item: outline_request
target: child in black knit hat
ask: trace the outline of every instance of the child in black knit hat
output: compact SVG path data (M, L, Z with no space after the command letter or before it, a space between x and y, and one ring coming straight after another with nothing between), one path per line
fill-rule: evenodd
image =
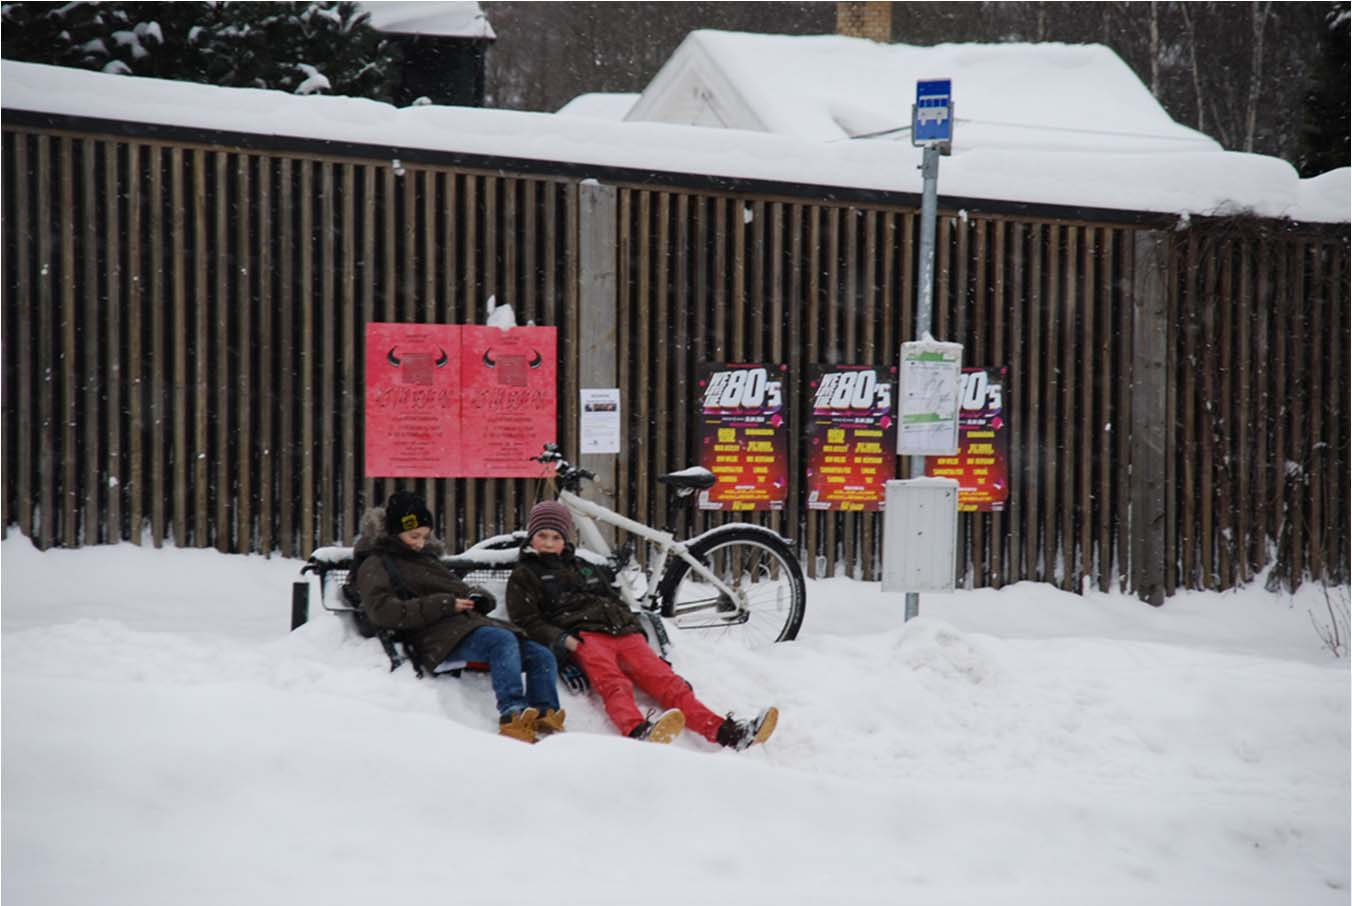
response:
M691 686L651 649L639 620L611 586L606 575L594 565L576 557L569 539L574 527L568 509L558 501L545 501L532 508L527 525L527 539L507 587L508 614L532 639L551 647L560 663L574 661L596 689L613 724L628 737L669 743L688 725L711 742L738 750L767 740L775 728L779 712L771 706L752 719L742 720L717 715L697 698ZM667 710L650 722L641 715L634 697L635 684Z

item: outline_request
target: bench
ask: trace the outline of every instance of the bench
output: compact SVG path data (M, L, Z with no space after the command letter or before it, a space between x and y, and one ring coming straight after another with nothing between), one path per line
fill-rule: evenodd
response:
M345 620L354 631L361 631L357 617L361 610L359 603L349 600L344 588L353 560L353 547L327 546L314 549L301 571L302 575L313 575L317 581L304 580L293 583L291 606L291 631L309 621L312 592L317 590L320 608ZM444 556L440 560L468 585L482 588L494 595L500 609L504 606L506 585L518 558L520 547L525 538L524 531L492 537L459 554ZM397 631L372 628L371 635L379 640L389 658L391 672L407 662L421 678L424 674L406 640ZM433 674L459 676L462 670L487 671L487 665L477 662L454 661L440 664Z

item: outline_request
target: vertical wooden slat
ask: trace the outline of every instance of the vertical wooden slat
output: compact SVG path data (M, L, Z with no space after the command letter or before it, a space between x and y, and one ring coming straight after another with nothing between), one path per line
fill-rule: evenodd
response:
M877 299L876 294L876 263L878 259L878 211L868 209L864 214L864 230L862 305L862 362L875 366L878 362L876 339ZM862 570L860 577L865 582L875 581L875 516L870 512L859 517Z
M1219 393L1212 405L1216 414L1219 445L1215 494L1216 516L1216 533L1215 546L1219 588L1228 589L1234 586L1233 561L1235 538L1232 510L1235 503L1237 453L1233 445L1233 432L1235 399L1232 390L1234 322L1241 309L1234 295L1232 260L1234 250L1231 241L1216 242L1214 254L1220 254L1220 296L1212 302L1213 309L1218 309L1219 327L1218 371Z
M1184 352L1181 363L1182 379L1183 436L1179 455L1182 467L1182 524L1180 534L1183 567L1181 583L1185 588L1197 588L1197 539L1196 530L1198 482L1197 477L1197 462L1201 455L1196 438L1196 406L1200 318L1198 294L1199 279L1198 240L1195 232L1188 236L1184 291L1181 298L1180 318Z
M802 386L805 373L804 342L812 333L803 329L804 294L803 283L803 257L802 238L804 205L794 203L790 206L788 231L788 285L787 289L788 335L792 340L788 347L791 390L789 397L791 418L797 418L803 408L796 388ZM814 568L811 545L806 540L806 532L811 523L803 503L801 443L790 442L791 500L794 509L790 515L794 521L791 530L799 551L808 555L806 567L811 574Z
M740 198L729 199L730 218L729 227L732 241L731 260L732 272L730 278L729 313L731 317L730 355L738 361L747 361L748 351L746 335L746 243L748 207Z
M483 286L480 300L476 300L476 307L481 312L486 310L486 300L499 294L502 288L498 281L499 269L499 213L501 209L498 199L500 181L496 177L488 176L483 179L481 196L484 210L481 277ZM482 479L478 481L481 492L480 522L478 528L486 535L498 531L499 495L498 481L494 479ZM484 315L476 312L475 323L480 323Z
M1254 397L1255 383L1251 363L1251 331L1254 318L1254 302L1252 267L1252 245L1248 242L1241 242L1238 249L1239 286L1236 310L1238 319L1237 360L1239 398L1238 402L1235 440L1237 505L1236 510L1236 571L1240 582L1247 583L1254 577L1250 561L1253 503L1250 493L1254 463L1250 440L1250 422Z
M909 210L904 216L901 242L902 250L898 329L895 345L899 357L900 343L908 339L919 339L915 335L916 238L915 231L918 214ZM919 477L912 475L910 469L911 457L898 457L902 470L901 474L905 477Z
M1044 457L1042 491L1044 580L1064 587L1066 580L1064 565L1057 559L1058 529L1057 490L1059 469L1068 471L1073 463L1063 437L1059 436L1057 419L1059 354L1060 272L1060 226L1048 223L1046 227L1046 295L1044 305L1046 324L1045 360L1047 367L1041 387L1042 403L1042 439L1046 449L1055 453Z
M343 374L339 404L341 444L340 450L341 540L343 544L351 544L358 533L364 495L359 496L362 476L358 472L356 419L358 394L363 386L364 357L358 355L357 332L358 328L356 262L356 165L344 162L341 166L341 207L340 220L341 246L339 303L340 359L343 364Z
M1032 498L1032 487L1028 480L1028 463L1024 446L1026 435L1036 433L1027 429L1034 423L1025 418L1027 402L1023 386L1030 356L1028 347L1029 315L1025 288L1025 228L1022 223L997 223L996 244L996 307L1007 311L1009 316L1009 346L1004 356L1009 368L1006 377L1004 400L1009 460L1007 464L1008 500L1005 517L1003 585L1030 578L1025 554L1027 510Z
M808 218L808 248L805 254L808 260L804 328L802 332L806 345L805 367L821 361L820 339L821 281L821 209L813 204L805 208ZM813 578L824 578L830 575L829 562L825 571L818 569L820 517L815 513L806 513L806 542L808 575Z
M650 509L649 486L651 479L648 466L651 448L650 401L654 378L651 368L651 342L648 327L651 319L639 315L650 308L652 298L651 273L651 192L640 190L637 194L637 213L636 257L637 265L635 295L629 329L623 336L637 336L634 376L635 383L634 430L630 449L634 458L634 495L636 510L641 520L651 520L653 515Z
M295 465L298 452L295 429L296 404L294 400L298 379L296 368L298 350L294 328L296 308L294 263L297 259L298 246L295 234L294 181L292 160L284 156L280 161L278 176L279 200L279 229L278 252L279 257L278 342L279 355L277 440L279 453L278 484L280 549L284 556L297 556L304 545L297 539L297 524L291 503L297 499L296 472ZM368 262L374 259L374 254L367 257Z
M318 441L315 435L315 315L314 280L315 268L314 189L315 185L314 162L302 159L298 163L300 180L298 242L299 286L296 304L298 319L299 372L297 382L299 413L298 445L299 453L297 479L300 487L299 556L308 556L316 543L316 503L315 454Z
M370 164L361 167L361 229L360 308L360 348L364 352L354 357L354 367L360 368L363 379L361 387L365 388L365 326L380 320L376 310L376 275L378 271L378 261L376 249L376 211L379 197L378 186L381 170ZM370 477L365 459L365 427L363 424L361 450L361 481L363 506L368 508L383 504L376 496L374 479ZM354 423L357 418L355 411L365 412L364 400L359 391L355 396ZM359 513L357 531L361 530ZM447 508L447 514L458 511ZM359 445L353 442L354 452Z
M230 437L234 430L228 421L230 379L229 364L230 356L229 323L230 300L228 279L232 269L228 223L230 203L227 172L228 154L223 151L216 151L213 163L214 188L213 195L215 203L213 229L215 292L212 312L214 317L215 403L213 407L214 449L210 457L216 465L212 488L215 499L215 517L214 522L216 546L221 552L231 552L233 543L229 523L231 488L229 468Z
M51 138L40 134L37 138L37 182L35 194L37 209L37 289L38 310L35 353L37 396L35 424L37 431L37 456L38 508L35 518L38 547L44 550L52 546L57 521L55 504L54 473L55 458L54 443L56 424L53 410L54 388L54 370L50 364L55 353L53 338L53 311L55 300L53 285L56 278L52 244L53 218Z
M444 189L441 200L441 208L443 223L440 253L442 272L442 296L444 301L447 323L455 324L464 323L461 306L464 297L459 291L458 275L459 247L459 193L457 189L458 174L448 170L444 175ZM460 529L459 486L464 479L448 478L441 482L443 491L441 509L447 539L459 550L468 545L460 542L465 538ZM367 506L371 505L368 494L363 495Z
M258 526L256 550L269 556L275 547L274 528L278 499L274 492L274 476L276 441L274 435L274 416L276 399L273 395L273 297L272 293L274 232L272 216L272 160L261 155L258 159L257 194L257 324L254 332L256 337L257 398L253 406L255 425L252 430L256 438L254 446L257 450Z
M1309 370L1308 301L1306 295L1305 268L1309 245L1303 238L1292 242L1289 264L1291 277L1290 294L1283 299L1292 352L1289 367L1290 378L1288 404L1289 416L1288 460L1298 464L1307 474L1312 464L1305 442L1305 405L1309 392ZM1298 481L1293 496L1286 501L1286 518L1291 530L1289 572L1293 585L1303 576L1305 565L1306 520L1309 516L1307 503L1308 483Z
M478 241L479 177L470 175L464 179L464 221L463 240L464 284L464 323L475 323L475 314L480 302L478 286ZM477 534L478 492L478 483L476 479L466 478L463 483L462 524L466 537L482 537Z
M206 180L209 155L203 148L193 150L193 183L192 187L194 279L193 360L193 419L192 470L194 521L193 535L195 547L205 547L210 545L210 513L209 474L211 451L209 447L210 404L211 394L209 338L210 313L215 303L209 278L207 244L208 204ZM290 259L283 253L283 263Z
M1005 318L1008 307L1005 279L1006 251L1006 224L1002 220L989 225L991 236L989 241L994 250L988 266L985 248L987 223L982 221L982 248L978 263L983 275L991 268L991 296L989 301L991 361L994 367L1005 369L1002 406L1008 407L1010 384L1005 342ZM1010 519L1010 528L1014 525L1014 515L996 511L990 514L990 543L988 583L999 589L1007 582L1009 540L1006 536L1006 518ZM1006 448L1014 462L1006 461L1006 490L1018 466L1017 440L1012 434ZM1006 502L1007 511L1013 503ZM1011 311L1011 318L1017 317Z
M54 415L60 419L61 499L61 536L64 547L76 547L79 542L79 466L77 441L79 424L77 419L78 403L76 326L78 319L76 295L75 239L78 228L75 218L74 153L77 142L71 138L61 138L58 143L59 155L60 209L57 213L60 226L60 277L61 283L60 322L60 351L61 409Z
M164 221L162 148L156 144L146 147L149 165L149 233L147 239L150 255L150 272L146 275L149 286L149 313L150 353L147 361L148 413L150 425L150 442L146 454L149 460L149 473L146 491L150 499L152 543L157 547L162 545L165 535L164 454L165 450L164 413L164 262Z
M14 135L14 186L15 234L18 239L15 267L17 304L13 348L4 350L16 363L16 462L10 465L16 475L16 500L19 530L28 538L35 538L32 482L34 469L33 441L40 433L34 430L33 379L35 356L33 314L42 307L25 303L39 296L41 280L35 288L30 263L34 252L30 208L30 186L34 185L29 161L30 133L19 132ZM117 493L109 492L109 540L117 540L119 528L113 517L117 501ZM114 181L110 179L108 192L112 199L109 216L115 216L117 195ZM109 459L117 447L115 431L109 433ZM110 245L115 261L117 234L110 230ZM105 165L110 171L115 165L115 155L110 153ZM109 475L115 478L119 473L114 462L110 462ZM108 345L114 351L117 347L115 333ZM117 396L116 388L110 386L109 394L114 401ZM118 361L114 353L109 360L110 368ZM114 425L118 409L110 409ZM109 323L115 328L117 321L114 317ZM43 263L38 260L39 274ZM116 294L110 287L110 297Z
M1035 223L1026 228L1028 239L1018 239L1015 263L1020 263L1025 249L1029 249L1027 276L1026 303L1027 344L1024 359L1026 373L1021 383L1024 399L1019 410L1026 413L1026 444L1024 452L1025 468L1024 571L1020 574L1023 579L1044 581L1046 575L1039 544L1042 527L1040 519L1040 491L1044 485L1041 479L1040 464L1046 458L1045 445L1049 440L1043 432L1041 367L1044 359L1040 346L1044 318L1042 288L1042 226ZM1020 225L1021 234L1026 229Z
M826 260L825 267L826 280L825 289L826 330L824 355L828 361L837 362L841 360L840 311L843 307L841 299L840 256L841 209L835 206L827 208ZM824 527L824 539L826 562L826 577L838 575L838 541L837 536L838 514L831 510L820 514Z
M520 227L518 215L518 179L508 178L503 180L502 233L503 277L499 293L500 300L512 305L515 311L525 313L517 290L518 272L518 234ZM523 524L525 520L518 521L516 510L515 480L508 479L497 482L500 509L502 521L497 530L510 531Z
M951 248L955 218L939 214L937 218L937 234L935 256L934 287L932 299L932 313L931 317L932 335L937 339L943 341L961 341L952 325L949 298L952 279L951 266Z
M633 384L631 377L634 371L629 350L621 346L618 354L617 371L618 383L621 390L621 447L623 454L617 457L616 468L617 487L615 497L621 512L632 512L633 456L634 443L633 412L637 406L637 394L643 391ZM626 189L618 191L617 280L618 295L617 316L617 337L629 337L632 317L631 306L634 277L632 263L634 191Z
M1066 459L1059 465L1060 484L1061 554L1065 572L1065 589L1079 591L1081 587L1076 554L1076 519L1082 519L1084 501L1075 500L1075 476L1087 466L1082 448L1082 439L1077 436L1074 411L1076 402L1075 337L1076 312L1079 308L1075 271L1078 261L1080 228L1072 225L1065 229L1066 245L1064 258L1063 303L1063 331L1060 364L1061 416L1059 433Z
M235 521L236 552L251 552L254 547L251 473L255 438L252 431L250 413L253 397L252 374L253 339L251 311L253 306L251 271L254 265L252 260L253 238L251 227L252 205L249 154L239 154L236 158L236 207L233 215L236 228L236 288L235 299L237 364L235 408L234 412L237 449L235 498Z
M1101 233L1097 280L1098 322L1097 340L1100 358L1097 374L1099 416L1096 435L1099 443L1097 462L1098 493L1096 498L1097 532L1095 567L1099 590L1107 592L1112 581L1115 564L1111 540L1111 516L1114 511L1111 480L1114 473L1113 443L1115 437L1126 429L1125 423L1112 411L1112 387L1117 384L1126 383L1126 377L1115 367L1114 348L1127 341L1113 318L1113 278L1115 267L1115 249L1118 231L1104 228Z
M1199 402L1201 455L1200 472L1200 512L1201 522L1199 531L1201 578L1203 588L1217 588L1215 518L1216 452L1215 448L1218 426L1217 371L1218 367L1216 317L1217 268L1214 242L1210 250L1205 250L1204 288L1196 309L1200 317L1201 345L1198 351L1198 362L1202 375L1201 398Z
M1308 358L1309 384L1306 445L1309 452L1308 509L1308 575L1312 581L1323 581L1328 578L1324 568L1324 485L1330 460L1328 444L1323 432L1323 413L1325 402L1325 381L1322 367L1326 356L1324 348L1327 325L1328 288L1326 283L1324 265L1325 251L1322 243L1313 243L1310 248L1310 289L1307 308L1310 328L1308 332L1310 351Z
M1095 331L1097 306L1095 272L1098 243L1097 229L1087 226L1084 230L1084 248L1079 263L1081 267L1081 298L1079 304L1081 330L1078 344L1080 353L1079 396L1077 407L1079 411L1079 460L1077 501L1079 513L1079 567L1076 589L1084 587L1084 576L1094 577L1094 513L1097 508L1106 507L1106 501L1094 500L1093 469L1098 438L1103 434L1105 426L1095 420L1093 391L1096 361Z
M703 304L703 299L691 299L689 274L691 229L689 195L682 192L676 196L675 223L673 319L675 328L675 392L672 415L673 448L676 468L683 468L697 464L698 460L692 458L693 446L688 415L690 406L691 392L689 314L692 308Z
M765 361L765 334L768 323L765 289L766 242L765 217L765 202L756 199L751 205L752 216L750 257L751 261L751 289L746 318L751 324L751 345L748 354L752 361Z
M843 345L840 351L840 362L861 362L858 346L858 296L860 280L858 246L859 221L861 213L858 208L849 208L844 212L845 244L845 288L841 306L843 325ZM840 514L838 521L841 527L845 568L845 576L858 579L858 567L856 543L858 516L852 512Z
M1166 426L1165 459L1165 595L1172 595L1180 583L1181 548L1179 454L1180 432L1180 361L1181 335L1185 332L1183 314L1182 276L1186 265L1178 242L1170 242L1167 252L1168 262L1165 274L1167 278L1167 313L1165 399ZM1135 277L1139 283L1144 279L1141 262L1138 257ZM1154 267L1158 264L1152 259L1147 266Z
M665 191L658 194L656 240L652 248L655 260L652 307L655 317L648 319L641 329L645 343L654 332L658 334L652 345L655 356L655 367L651 381L654 421L659 425L670 424L670 408L668 397L671 389L670 374L670 344L663 339L670 336L670 301L668 297L668 260L671 238L669 221L671 194ZM662 428L658 427L652 433L649 458L654 464L655 474L661 474L672 470L669 452L670 440ZM654 525L665 526L670 525L665 493L654 493Z
M97 211L96 154L101 144L87 138L82 144L81 188L82 192L83 306L81 330L83 358L82 367L84 395L81 444L83 465L83 524L80 543L95 544L108 539L101 536L100 523L104 513L104 492L100 480L100 415L99 400L101 388L100 372L99 297L100 276L98 268L99 226ZM16 181L27 181L26 174Z
M142 385L142 369L143 293L141 254L142 248L141 189L142 145L133 143L128 146L127 202L128 208L127 231L127 360L128 452L127 491L130 540L135 544L141 544L143 535L144 465L143 457L144 439L144 389Z
M185 244L186 206L184 179L184 149L173 147L170 153L171 239L172 367L172 533L176 546L185 546L189 543L188 522L188 444L187 440L189 380L187 354L189 305L187 295Z
M109 272L106 287L106 320L103 337L106 345L105 370L103 374L107 420L105 429L107 489L106 541L113 542L123 541L122 520L123 480L125 476L122 468L124 387L122 370L123 356L121 339L123 306L121 252L122 221L120 206L123 182L120 171L118 145L109 143L105 157L104 237L107 244L106 256ZM25 495L21 516L30 513L31 498ZM26 406L32 394L25 392L20 407ZM31 447L26 443L22 448L26 454ZM27 211L27 202L25 197L22 210ZM21 263L27 266L26 254ZM24 469L25 483L29 470ZM24 421L21 407L21 426ZM19 172L27 172L24 166Z
M1132 301L1118 288L1112 295L1117 311L1117 369L1114 384L1117 396L1113 435L1116 447L1114 476L1115 484L1114 516L1117 529L1116 537L1117 561L1120 576L1119 591L1135 590L1130 579L1134 572L1130 557L1130 535L1131 523L1127 509L1130 503L1134 466L1131 462L1131 448L1134 441L1131 413L1132 394L1135 378L1132 365L1135 354ZM1115 282L1116 287L1131 287L1135 285L1135 231L1120 231L1120 276ZM1158 531L1160 527L1151 525L1149 531ZM1108 277L1112 280L1113 272L1110 267Z
M333 162L319 163L320 221L318 225L320 282L317 311L313 323L318 335L319 410L318 433L311 448L319 453L317 532L317 544L328 544L336 539L340 530L334 488L337 477L335 449L338 436L335 423L340 363L337 359L335 334L340 322L335 295L335 284L339 269L335 265L335 235L337 228L337 206L334 196L336 186ZM404 177L405 186L411 185L416 177L412 171ZM406 220L414 220L413 211L406 209Z
M711 314L712 330L712 361L725 362L729 360L726 338L727 302L727 233L726 200L715 196L712 200L714 220L714 231L713 281L712 292L713 304Z
M1002 364L991 359L986 343L987 271L987 222L983 220L963 222L959 240L960 255L959 270L959 296L955 304L958 312L956 320L964 326L958 332L959 337L968 337L973 353L967 362L984 367ZM968 574L973 585L986 588L990 578L986 533L990 520L986 513L974 512L967 518L969 562ZM976 259L972 262L969 244L974 246ZM974 232L975 243L970 243ZM969 266L973 272L968 275Z

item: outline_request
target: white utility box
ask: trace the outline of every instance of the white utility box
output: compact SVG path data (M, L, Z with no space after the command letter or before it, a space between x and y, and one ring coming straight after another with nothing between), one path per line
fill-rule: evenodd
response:
M958 482L948 478L928 477L908 480L885 481L882 592L951 592L955 589Z

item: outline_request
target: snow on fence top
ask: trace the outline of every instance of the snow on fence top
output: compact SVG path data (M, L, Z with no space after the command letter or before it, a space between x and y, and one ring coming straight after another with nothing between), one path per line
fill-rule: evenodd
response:
M278 91L229 88L98 73L5 60L0 66L0 101L6 109L181 127L363 144L392 150L415 149L658 171L919 194L919 150L904 142L863 140L826 141L802 136L643 122L611 122L590 117L434 105L402 108L371 100L323 96L297 96ZM1194 150L1063 150L1029 147L964 147L960 141L941 169L939 193L943 196L1166 213L1216 214L1248 209L1261 216L1320 222L1348 222L1350 181L1346 168L1313 180L1300 181L1292 165L1275 158L1223 151L1199 141ZM968 89L954 83L959 118L969 110Z

